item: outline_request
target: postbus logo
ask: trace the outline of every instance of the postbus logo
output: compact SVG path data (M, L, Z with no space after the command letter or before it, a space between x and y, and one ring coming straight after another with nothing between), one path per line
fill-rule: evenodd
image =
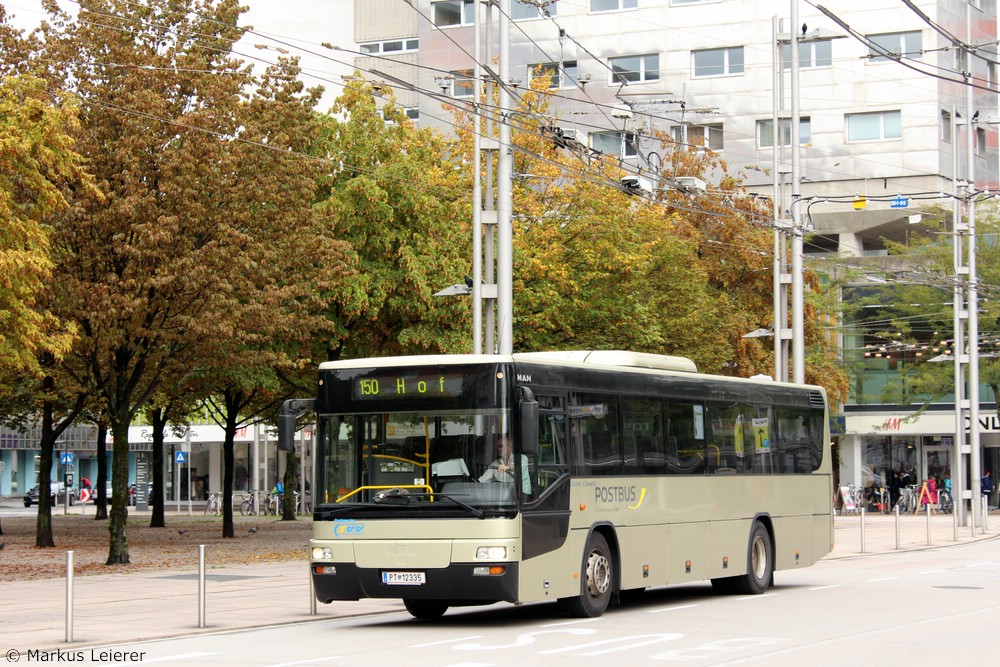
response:
M333 522L333 532L335 537L356 536L363 532L364 528L364 524L357 523L354 519L338 519Z
M604 504L627 503L628 509L632 510L639 509L645 502L647 491L646 487L638 487L634 485L599 485L595 487L595 502Z

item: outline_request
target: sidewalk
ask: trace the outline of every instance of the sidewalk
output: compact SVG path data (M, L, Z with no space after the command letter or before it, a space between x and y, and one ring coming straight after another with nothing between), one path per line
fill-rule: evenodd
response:
M5 653L13 648L25 656L28 650L47 651L77 649L98 645L121 644L184 635L402 611L403 605L397 600L367 600L316 605L317 614L312 616L307 564L303 561L219 567L207 563L205 627L199 629L199 586L197 570L99 575L74 578L72 643L67 643L66 579L55 579L0 583L0 597L4 602L0 616L0 648ZM896 518L892 515L864 515L864 553L861 542L861 516L852 514L835 517L835 547L828 559L871 557L896 551ZM947 547L1000 536L1000 514L990 515L986 530L960 527L955 541L952 515L931 516L931 547L927 546L927 518L923 515L904 515L899 520L901 550L911 550Z

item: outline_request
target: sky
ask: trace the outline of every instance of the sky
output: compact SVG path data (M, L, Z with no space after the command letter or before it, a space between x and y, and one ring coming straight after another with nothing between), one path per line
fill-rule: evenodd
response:
M326 112L342 89L342 77L353 72L353 53L327 49L320 44L324 42L351 50L355 48L353 37L353 0L241 0L250 9L241 18L241 24L253 26L255 34L248 34L235 50L244 58L262 68L266 66L265 61L273 61L280 54L275 49L285 49L291 54L300 56L303 73L302 79L307 86L323 85L326 91L318 109ZM22 29L34 28L45 17L40 0L0 0L8 13L14 15L13 24ZM61 6L69 12L78 4L69 0L59 0ZM258 49L256 45L267 45L267 49Z

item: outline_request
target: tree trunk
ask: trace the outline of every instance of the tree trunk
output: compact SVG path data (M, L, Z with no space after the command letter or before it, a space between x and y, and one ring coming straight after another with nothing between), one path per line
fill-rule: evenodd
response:
M223 538L234 538L235 534L232 505L232 496L235 461L234 454L234 444L235 434L239 421L239 407L242 403L244 396L242 392L228 390L223 393L226 409L224 433L223 454L223 533Z
M98 422L97 443L96 441L97 450L98 472L96 479L96 486L94 490L95 514L95 520L107 520L108 518L106 491L107 487L107 424L103 419Z
M49 401L44 401L42 409L42 429L38 472L39 490L38 499L39 503L36 524L36 547L55 547L52 529L52 517L51 513L52 505L50 484L56 433L53 427L53 404ZM49 376L43 380L43 387L51 392L53 382Z
M129 415L127 408L121 408L117 413L109 414L113 438L112 480L113 488L109 527L109 553L106 565L124 565L130 563L127 539L127 490L129 443L128 439Z
M294 492L296 488L298 475L298 460L293 442L293 450L287 453L286 460L286 467L283 479L284 489L282 513L282 521L292 521L296 520L296 500Z
M152 430L153 465L153 491L154 499L150 527L165 527L165 516L163 500L163 469L164 435L168 419L165 411L159 407L149 411ZM137 487L136 494L141 491Z
M165 527L164 486L164 444L162 440L158 443L154 442L153 447L152 478L152 488L150 501L152 508L150 527ZM146 493L146 489L137 489L136 493Z

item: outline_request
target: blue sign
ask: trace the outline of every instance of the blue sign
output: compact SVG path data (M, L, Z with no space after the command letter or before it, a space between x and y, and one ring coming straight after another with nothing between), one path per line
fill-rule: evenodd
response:
M890 201L890 207L894 209L905 208L909 207L909 198L900 196L898 196L891 200Z
M186 462L186 452L179 451L175 453L175 462L179 464Z
M64 465L73 465L73 452L61 452L60 455L60 463Z

